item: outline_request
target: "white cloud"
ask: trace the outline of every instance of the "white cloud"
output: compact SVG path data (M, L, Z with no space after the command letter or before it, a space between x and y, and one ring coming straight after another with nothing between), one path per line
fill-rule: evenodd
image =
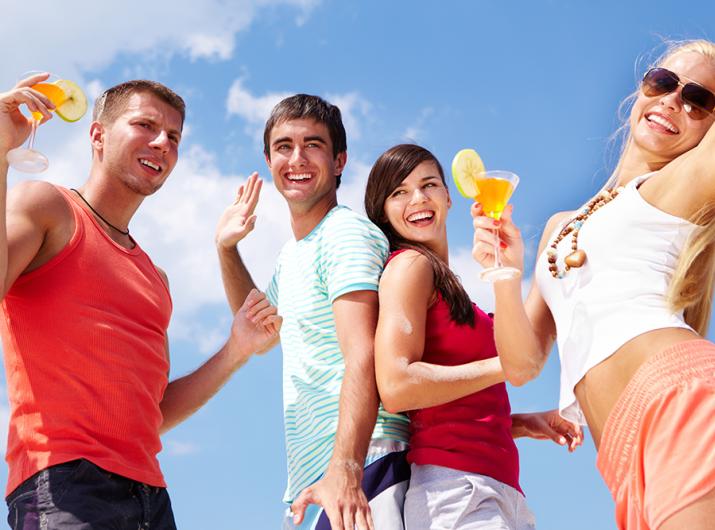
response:
M290 8L294 24L302 24L320 0L205 0L200 2L125 0L119 10L115 3L79 0L69 3L60 3L53 0L38 0L32 4L32 39L27 36L28 7L21 2L4 2L0 26L1 43L4 50L0 83L3 90L13 84L21 73L30 69L47 69L65 77L82 81L81 71L88 69L97 69L108 65L119 54L142 54L142 60L166 57L179 53L194 59L226 60L234 54L235 35L250 25L260 10L272 7Z
M255 145L262 146L263 129L273 107L283 99L293 94L289 92L273 92L267 93L261 96L255 96L244 87L244 78L238 78L232 85L229 90L226 103L227 110L230 115L236 115L242 118L246 122L245 133L253 139Z
M352 92L345 94L330 94L326 95L326 99L331 103L339 107L341 111L342 118L346 131L348 142L360 139L362 135L362 121L370 118L370 112L372 107L371 103L363 98L356 92Z
M425 134L425 123L430 116L434 113L434 109L430 107L425 107L420 113L415 122L407 127L402 136L405 141L414 142L418 142L424 140Z
M237 115L246 122L245 132L259 144L262 144L262 136L265 123L268 118L273 107L284 98L292 95L296 92L289 91L281 92L269 92L260 96L252 94L245 86L246 79L243 77L235 80L229 90L226 103L227 110L230 115ZM349 145L351 141L360 139L362 135L363 121L371 121L371 114L372 104L356 92L352 92L344 94L325 94L325 99L340 108Z
M358 159L352 160L348 156L348 162L345 171L341 180L341 185L338 191L338 195L339 203L350 207L351 209L364 215L364 194L368 176L372 165Z
M163 441L164 452L172 456L183 456L193 454L200 452L200 447L196 443L171 439Z

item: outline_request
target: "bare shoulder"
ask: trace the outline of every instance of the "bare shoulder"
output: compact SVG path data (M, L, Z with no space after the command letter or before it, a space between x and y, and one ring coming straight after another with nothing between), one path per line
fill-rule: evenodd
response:
M576 211L562 211L554 214L549 218L545 226L539 245L538 254L540 254L548 243L552 235L556 228L567 220L575 216Z
M391 259L385 268L380 282L382 287L383 281L389 282L396 281L433 281L433 268L428 258L423 254L415 250L409 249L397 255Z
M380 280L379 295L381 307L390 307L395 304L414 308L428 305L434 293L434 273L432 265L426 255L414 250L407 250L394 257L387 265Z
M155 265L155 267L159 275L164 282L167 288L169 288L169 281L168 276L164 270L160 267Z
M65 221L72 221L71 211L66 199L60 191L53 185L45 181L22 181L8 191L7 208L9 216L17 215L29 217L46 228L50 228Z

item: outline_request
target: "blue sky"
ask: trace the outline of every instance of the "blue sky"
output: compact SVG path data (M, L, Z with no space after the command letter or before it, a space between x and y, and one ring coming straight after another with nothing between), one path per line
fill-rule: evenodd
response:
M375 157L395 143L413 140L431 149L447 167L458 149L473 146L491 169L511 169L522 177L514 198L515 216L528 240L530 263L543 225L552 212L577 206L598 188L609 172L608 139L618 125L617 105L636 85L652 50L660 48L663 38L715 37L715 3L699 0L688 3L631 1L411 1L262 0L183 2L124 0L122 9L84 0L61 4L45 0L34 2L31 15L18 1L4 6L0 26L0 90L6 90L26 70L45 69L79 82L92 98L110 85L141 76L164 82L186 97L188 112L180 162L162 191L145 202L130 229L170 278L176 309L171 327L172 377L188 372L219 347L227 334L231 318L224 302L212 239L216 220L242 180L255 168L267 176L260 143L263 124L272 105L284 95L300 92L317 93L342 107L348 134L349 158L340 200L360 210L366 176ZM277 349L250 361L204 409L165 437L161 462L169 484L179 528L193 530L273 529L279 526L285 474L281 400L281 351ZM611 499L595 468L595 451L590 439L573 455L547 442L519 441L522 486L541 529L613 529ZM50 156L51 168L42 178L66 185L81 185L89 167L88 116L75 125L53 120L38 132L37 147ZM259 285L266 285L279 246L290 236L287 210L269 181L264 189L256 231L240 248ZM478 267L469 259L470 225L467 200L455 197L449 224L451 262L477 303L488 310L493 304L490 288L477 280ZM555 351L539 380L509 391L514 411L553 408L558 400L558 363ZM11 173L10 184L27 176ZM3 405L1 422L7 423L7 407Z

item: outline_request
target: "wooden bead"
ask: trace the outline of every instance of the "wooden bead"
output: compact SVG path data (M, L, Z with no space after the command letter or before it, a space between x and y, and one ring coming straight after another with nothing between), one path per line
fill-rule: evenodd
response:
M603 190L590 200L579 212L561 231L547 250L549 269L553 277L559 279L564 277L566 272L573 268L579 268L586 262L586 254L584 250L578 249L578 234L583 224L594 212L614 199L625 188L619 187L612 190ZM564 270L559 272L557 262L557 248L560 242L571 234L571 248L572 252L564 259Z
M565 264L572 268L578 268L582 266L586 260L586 255L585 250L579 249L568 255L564 260Z

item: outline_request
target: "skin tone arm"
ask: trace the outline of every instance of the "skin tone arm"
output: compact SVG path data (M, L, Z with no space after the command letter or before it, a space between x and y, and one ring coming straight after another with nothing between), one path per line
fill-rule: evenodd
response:
M433 271L427 257L415 251L409 250L398 255L390 261L381 278L379 292L380 308L375 347L377 383L383 405L390 413L425 408L450 402L504 381L504 376L498 357L455 366L444 366L422 361L425 339L426 314L434 293Z
M20 112L20 105L25 104L29 110L41 112L43 123L52 117L48 109L54 109L54 105L42 94L28 87L48 78L48 74L38 74L21 81L11 90L0 94L0 283L3 298L18 277L25 271L38 266L49 259L56 246L57 230L62 221L69 218L68 211L62 200L51 185L41 182L22 182L8 197L7 188L8 163L6 158L8 151L21 145L29 136L31 129L30 120Z
M334 530L374 529L367 500L361 486L365 457L377 417L378 399L374 368L374 332L377 321L378 307L377 293L370 291L354 291L340 297L332 304L338 339L345 363L345 372L339 399L339 418L333 455L323 478L302 491L291 507L296 525L301 523L308 504L318 504L323 507Z
M256 287L238 252L236 244L255 228L256 216L254 212L259 199L262 182L255 171L249 177L246 183L240 186L235 200L223 213L218 224L216 234L216 242L224 287L231 310L235 314L240 308L250 291Z
M421 361L424 349L426 315L434 290L432 267L425 256L409 249L392 259L383 273L380 285L380 308L375 347L377 381L383 405L391 413L442 405L506 380L498 357L452 366L445 366ZM512 414L512 436L540 439L550 439L572 451L583 442L581 427L562 419L556 411Z
M496 302L495 313L495 337L500 358L507 380L512 384L519 386L536 377L542 369L555 340L555 325L552 316L534 281L526 301L522 302L521 277L512 279L500 281L494 284ZM523 243L519 230L513 223L511 217L512 209L511 205L506 208L499 222L484 215L480 204L474 204L471 211L475 231L472 254L475 260L486 267L494 262L493 242L495 229L499 229L499 238L502 243L500 256L505 265L515 267L523 272ZM563 220L569 213L560 213L552 217L547 224L539 246L538 256L547 244L549 237L559 222Z
M551 440L560 445L567 447L568 451L572 452L583 443L583 431L581 426L564 419L559 414L557 409L544 412L512 414L512 438L528 437L539 440Z
M230 378L235 371L247 362L254 353L265 353L276 341L282 321L281 317L277 315L276 308L269 303L264 294L253 289L235 315L230 337L225 345L205 363L192 373L175 380L168 385L160 405L164 419L159 432L164 433L189 417L208 401Z
M700 142L696 146L668 164L661 171L665 181L672 184L669 188L676 188L672 191L673 201L683 202L686 212L676 211L676 213L682 217L688 218L707 204L715 200L715 125L711 125ZM660 193L666 194L669 189L667 185ZM665 206L670 210L679 210L678 206L669 208Z

